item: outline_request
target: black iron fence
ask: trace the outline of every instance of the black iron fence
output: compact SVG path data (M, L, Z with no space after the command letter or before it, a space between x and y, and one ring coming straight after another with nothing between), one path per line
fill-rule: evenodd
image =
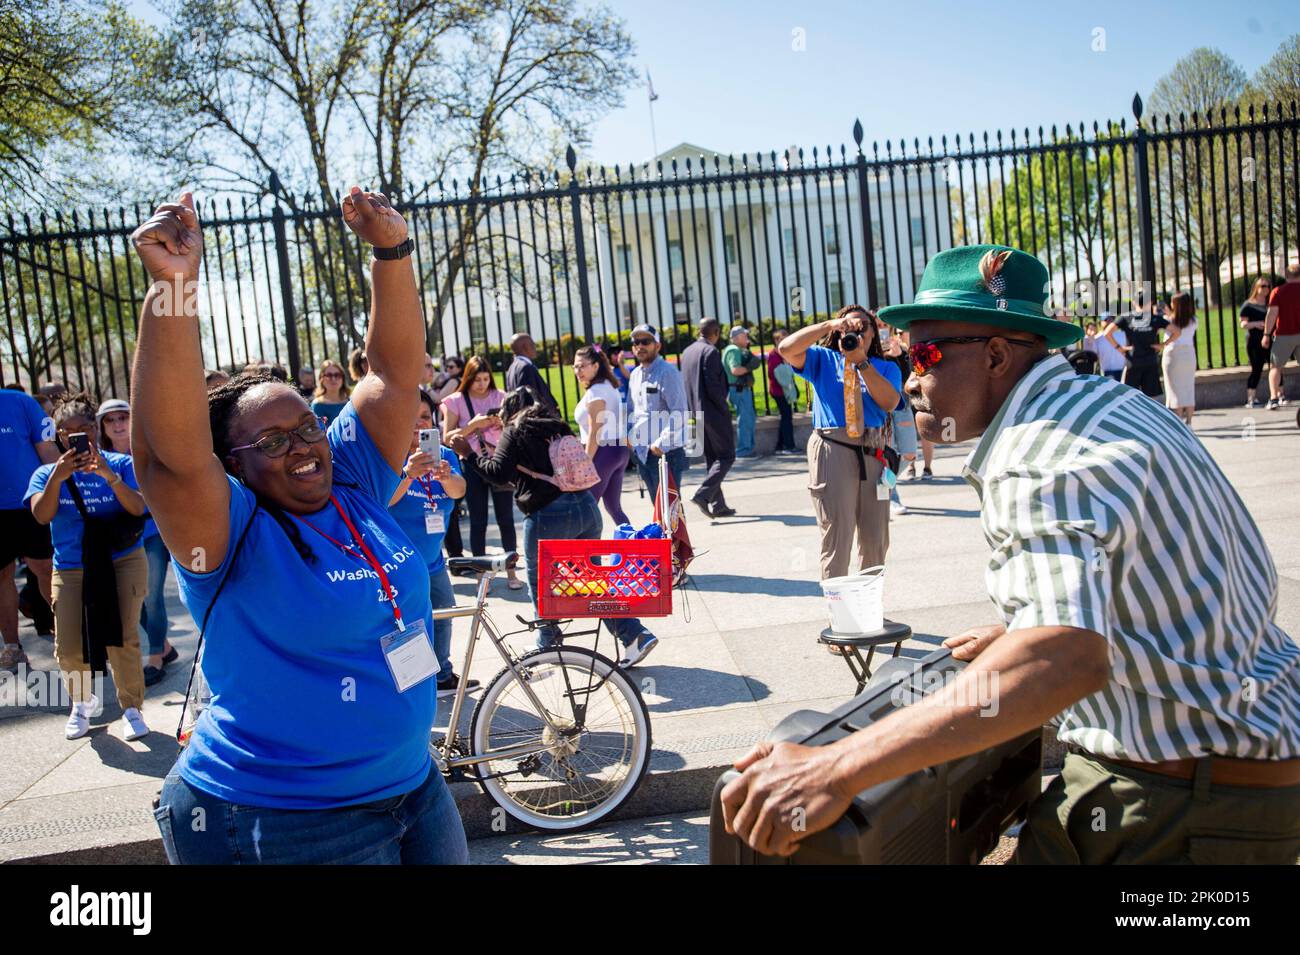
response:
M1127 309L1137 284L1163 296L1192 290L1199 308L1198 357L1201 367L1235 366L1247 360L1237 314L1255 276L1280 274L1286 260L1300 258L1300 123L1294 103L1203 116L1143 118L1141 101L1134 99L1135 128L1124 122L901 142L865 143L860 123L853 129L855 146L721 157L684 145L645 165L580 168L571 149L565 170L428 186L397 201L412 227L430 353L487 353L500 368L513 332L532 333L566 410L577 397L565 368L577 346L592 340L619 348L632 325L647 321L662 328L669 357L685 346L702 314L749 325L758 349L768 351L773 331L821 319L849 301L877 306L911 299L926 260L949 245L992 241L1014 245L1042 257L1053 274L1052 302L1066 321ZM200 307L205 363L232 370L254 361L279 362L291 371L344 357L364 336L369 299L366 251L339 221L336 203L272 194L258 202L208 201L201 206L206 242ZM149 207L12 215L0 226L0 296L5 310L0 377L31 388L54 378L106 397L126 394L138 311L147 284L127 238Z

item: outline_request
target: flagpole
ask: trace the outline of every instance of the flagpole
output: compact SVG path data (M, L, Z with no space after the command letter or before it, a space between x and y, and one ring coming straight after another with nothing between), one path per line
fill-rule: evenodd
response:
M647 70L647 85L649 114L653 149L652 162L658 157L659 153L657 146L657 138L654 119L653 104L658 96L654 91L649 72Z

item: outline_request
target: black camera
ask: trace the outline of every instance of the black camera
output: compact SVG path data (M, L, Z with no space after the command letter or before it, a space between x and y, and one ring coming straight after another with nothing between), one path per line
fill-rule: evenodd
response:
M856 350L861 344L861 338L859 334L855 332L844 332L840 338L840 348L842 352L851 352Z

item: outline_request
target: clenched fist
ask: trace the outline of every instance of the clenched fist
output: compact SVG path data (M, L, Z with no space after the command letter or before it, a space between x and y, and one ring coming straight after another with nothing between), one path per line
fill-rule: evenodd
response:
M359 186L353 186L342 202L343 219L347 226L363 240L377 248L389 248L399 245L407 239L408 227L402 216L392 206L383 194L363 191Z
M155 282L197 281L203 250L202 235L192 193L187 191L181 195L176 203L163 204L157 208L152 216L132 233L131 240L144 266Z

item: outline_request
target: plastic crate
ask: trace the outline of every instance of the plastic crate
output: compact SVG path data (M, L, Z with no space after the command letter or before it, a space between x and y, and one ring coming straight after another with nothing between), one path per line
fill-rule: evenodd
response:
M539 542L538 613L544 619L653 617L672 615L672 575L671 542L666 539L620 539L616 540L543 540Z

